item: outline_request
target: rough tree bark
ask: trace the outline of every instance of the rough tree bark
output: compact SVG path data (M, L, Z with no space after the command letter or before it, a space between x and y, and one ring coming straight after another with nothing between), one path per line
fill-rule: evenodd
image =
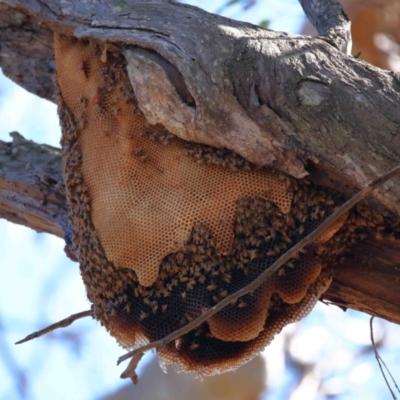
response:
M314 38L265 30L259 27L210 14L198 8L167 1L118 1L0 0L0 63L5 74L22 86L39 96L52 99L54 66L52 44L52 31L85 39L94 39L106 46L119 48L127 58L131 82L143 113L149 122L162 124L174 134L183 139L231 149L258 165L270 165L298 178L310 175L313 180L349 195L364 187L367 182L397 165L400 159L400 74L381 70L346 54L347 40L332 41L322 35L331 31L321 22L321 36ZM69 237L59 164L52 149L37 147L15 135L13 144L0 143L0 216L59 236ZM400 243L371 242L367 263L365 254L356 254L336 271L333 283L324 298L343 307L350 307L400 323L399 263ZM396 178L371 196L370 203L375 207L384 208L400 216L400 184ZM35 163L35 171L25 168L28 162ZM12 153L18 146L29 151ZM23 155L22 161L17 161L18 154Z

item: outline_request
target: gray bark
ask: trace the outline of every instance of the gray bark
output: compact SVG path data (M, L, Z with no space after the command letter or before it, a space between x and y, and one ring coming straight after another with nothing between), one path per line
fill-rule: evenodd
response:
M184 139L231 149L258 165L270 165L299 178L311 173L311 178L349 195L364 187L367 182L397 165L400 159L400 74L381 70L345 54L326 40L265 30L259 27L209 14L197 8L168 1L122 1L0 0L0 64L12 79L34 93L52 99L53 52L52 45L52 31L94 40L120 49L127 58L130 78L141 109L149 122L162 124L174 134ZM379 275L374 272L381 261L378 251L370 260L371 273L362 273L350 262L335 275L334 281L325 298L344 307L352 307L400 323L400 299L398 295L397 246L394 247ZM37 207L30 207L48 223L26 224L36 229L68 236L65 205L60 203L59 193L54 196L56 210L43 215ZM387 208L400 216L400 187L398 177L373 194L373 206ZM24 224L24 199L16 201L12 197L0 215ZM41 185L34 172L30 182L33 196L48 205L52 205L53 198L33 189ZM15 167L22 180L30 176L23 161ZM5 177L10 160L6 159L0 167L1 180L8 181ZM58 174L54 179L57 193L61 180ZM0 179L0 196L4 185ZM40 154L44 161L50 155ZM6 211L15 210L17 217ZM12 145L1 144L7 149Z
M340 50L346 54L351 54L351 50L352 44L350 28L350 21L347 15L345 14L341 4L336 0L299 0L308 19L317 30L319 35L325 36L328 41L334 45Z
M36 19L30 17L28 13L18 11L5 5L0 3L0 63L3 73L15 82L34 94L52 101L54 92L53 77L55 69L53 46L53 35L51 30L40 25Z
M64 187L61 169L61 153L60 149L45 145L39 145L25 139L16 132L12 132L13 141L9 143L0 141L0 217L5 218L9 221L27 226L39 232L46 232L63 238L69 230Z

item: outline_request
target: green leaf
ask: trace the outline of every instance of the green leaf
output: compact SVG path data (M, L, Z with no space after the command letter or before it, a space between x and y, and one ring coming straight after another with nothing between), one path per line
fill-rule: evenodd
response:
M267 29L270 23L270 21L268 20L263 20L259 23L260 27L261 27L265 29Z

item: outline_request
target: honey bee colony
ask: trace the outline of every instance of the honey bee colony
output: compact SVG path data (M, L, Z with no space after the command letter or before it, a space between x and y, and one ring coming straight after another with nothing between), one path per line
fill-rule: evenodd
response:
M161 338L185 325L227 296L247 285L269 267L288 249L311 232L345 200L342 195L304 180L294 179L274 169L257 167L230 151L182 141L159 126L149 125L140 111L127 75L125 58L116 52L106 52L97 43L56 35L55 40L59 111L62 127L63 167L70 219L73 230L73 248L79 259L81 274L96 317L124 348L132 349ZM197 328L158 350L161 365L178 364L182 370L193 370L208 375L236 368L259 353L285 325L300 319L309 313L331 281L333 263L337 263L348 245L374 233L399 235L398 221L361 204L338 221L330 230L292 259L254 292L246 295L223 309Z

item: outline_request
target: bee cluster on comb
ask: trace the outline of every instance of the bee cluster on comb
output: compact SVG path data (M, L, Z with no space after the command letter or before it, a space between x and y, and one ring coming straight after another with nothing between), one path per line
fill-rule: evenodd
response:
M343 196L307 181L293 179L274 169L256 167L231 151L182 141L169 133L161 126L150 126L140 112L126 72L126 60L116 51L108 51L95 43L55 34L55 48L59 97L59 113L62 125L63 164L70 219L74 231L73 245L80 262L81 274L97 318L123 347L132 349L161 338L185 325L229 295L249 284L291 247L311 232L344 201ZM387 234L388 217L365 206L359 206L335 224L332 229L292 259L256 290L223 309L197 328L158 351L162 365L176 363L184 370L194 370L207 375L233 369L257 355L284 326L306 316L329 285L333 266L349 244L360 240L372 230Z

